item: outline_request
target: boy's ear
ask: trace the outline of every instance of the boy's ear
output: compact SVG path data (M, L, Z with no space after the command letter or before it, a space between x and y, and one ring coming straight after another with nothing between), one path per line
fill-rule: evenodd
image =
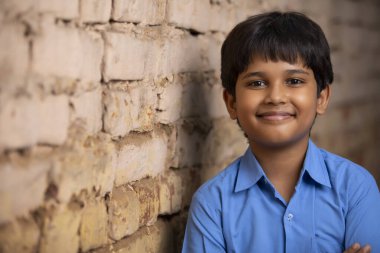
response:
M237 119L236 106L235 98L225 89L223 92L223 97L226 107L231 119Z
M329 101L330 97L331 91L330 85L326 85L326 86L321 92L317 100L317 110L316 110L318 115L320 115L324 114L328 106Z

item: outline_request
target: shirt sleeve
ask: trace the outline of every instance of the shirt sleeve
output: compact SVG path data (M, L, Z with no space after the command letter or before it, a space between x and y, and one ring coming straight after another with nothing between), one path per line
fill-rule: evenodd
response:
M359 242L363 246L368 243L372 248L371 252L380 252L380 194L376 182L372 176L370 174L356 189L352 189L348 202L349 206L348 212L346 216L346 228L345 245L346 249L356 242Z
M212 207L203 199L201 194L198 192L194 196L189 210L188 219L183 244L182 253L226 253L224 239L221 227L221 212Z

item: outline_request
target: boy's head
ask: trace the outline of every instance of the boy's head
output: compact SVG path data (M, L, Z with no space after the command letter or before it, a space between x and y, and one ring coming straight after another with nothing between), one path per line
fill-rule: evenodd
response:
M229 94L235 97L235 87L238 76L245 70L255 57L259 57L266 60L275 61L281 60L286 62L293 63L300 61L308 68L312 70L317 84L317 96L328 85L332 83L333 79L333 74L329 46L322 30L317 24L301 13L291 12L279 13L281 12L271 12L253 16L240 23L231 31L222 45L221 54L221 76L222 84Z

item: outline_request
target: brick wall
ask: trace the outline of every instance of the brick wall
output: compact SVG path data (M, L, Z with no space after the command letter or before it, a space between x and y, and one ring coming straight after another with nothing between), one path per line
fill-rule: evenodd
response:
M333 85L333 99L328 114L317 120L313 135L318 144L364 165L380 180L380 101L380 21L378 17L380 6L377 0L330 0L314 1L286 0L282 1L220 0L24 0L18 1L0 0L0 252L65 252L120 252L179 252L191 195L201 182L213 175L245 150L246 142L236 124L228 119L221 97L222 90L219 78L221 43L232 26L250 15L264 11L293 9L307 13L324 28L332 47L336 81Z

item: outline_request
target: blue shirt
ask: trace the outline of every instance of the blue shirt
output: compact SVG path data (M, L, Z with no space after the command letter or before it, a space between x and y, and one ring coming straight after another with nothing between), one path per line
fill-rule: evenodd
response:
M283 199L270 182L250 149L241 157L235 161L215 177L200 187L194 195L191 203L182 252L187 253L218 252L251 253L267 253L282 252L295 253L299 252L312 253L341 253L355 242L372 245L372 253L380 253L380 194L374 178L363 168L350 161L321 149L309 141L302 171L293 195L288 203Z

